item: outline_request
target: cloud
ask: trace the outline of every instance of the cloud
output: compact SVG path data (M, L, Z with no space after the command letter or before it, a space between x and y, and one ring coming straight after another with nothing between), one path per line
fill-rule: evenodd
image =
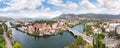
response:
M13 16L17 18L18 17L23 17L38 18L36 17L43 18L52 18L58 16L62 14L84 14L88 13L101 14L113 14L115 15L120 14L120 7L119 3L120 5L120 0L95 0L98 2L93 2L95 3L88 1L90 0L82 0L78 2L74 2L70 0L67 0L66 2L63 0L10 0L10 2L3 2L8 5L6 6L8 7L2 8L0 8L0 15L7 16L12 17L10 16L14 17ZM55 10L52 8L50 7L61 8L57 10ZM40 6L40 10L35 9L37 8L35 7ZM53 5L51 6L44 6L46 5L45 3L49 4L47 5ZM26 8L30 10L22 10ZM2 2L5 0L0 0L0 2Z
M116 15L120 14L119 10L120 12L120 7L119 3L120 5L120 0L97 0L97 2L95 3L93 3L88 0L81 0L83 1L79 2L80 3L76 5L78 6L74 9L69 9L71 10L67 9L63 9L63 12L67 14L84 14L88 13L101 14L111 14ZM68 6L67 5L67 7L68 7Z
M11 0L10 2L6 3L8 6L8 7L1 9L0 10L1 11L7 11L16 10L20 10L25 8L32 9L32 10L36 8L36 6L42 5L42 2L44 2L44 0Z
M4 16L16 18L53 18L57 16L61 15L61 12L57 11L50 11L50 8L44 8L40 10L39 11L35 10L28 11L27 9L27 11L21 10L20 11L15 13L16 12L9 12L0 14L2 16Z

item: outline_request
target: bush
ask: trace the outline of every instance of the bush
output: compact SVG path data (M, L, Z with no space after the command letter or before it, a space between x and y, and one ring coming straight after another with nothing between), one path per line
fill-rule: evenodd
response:
M0 48L5 48L5 41L3 37L1 35L0 37Z
M13 47L14 48L22 48L22 47L19 42L15 41Z

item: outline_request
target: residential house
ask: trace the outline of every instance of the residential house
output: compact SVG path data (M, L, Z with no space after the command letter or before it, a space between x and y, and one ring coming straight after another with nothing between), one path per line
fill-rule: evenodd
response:
M35 30L34 26L28 26L28 33L32 34L36 31Z

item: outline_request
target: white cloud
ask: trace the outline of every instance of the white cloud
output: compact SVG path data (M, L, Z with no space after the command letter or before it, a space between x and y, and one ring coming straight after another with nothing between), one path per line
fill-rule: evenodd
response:
M83 9L93 9L97 7L91 3L87 0L84 0L79 3L80 4L80 8Z
M16 18L28 18L26 17L31 18L51 18L61 15L62 13L58 11L50 11L50 8L44 8L42 9L38 11L39 10L32 10L28 11L20 10L20 11L16 13L12 12L13 13L9 12L11 13L4 13L0 14L2 16L4 16Z
M63 1L61 0L49 0L47 1L50 5L51 4L58 6L62 6L63 4L62 5Z
M48 8L46 8L42 5L42 2L44 2L45 0L11 0L9 3L7 3L9 6L7 8L0 9L0 12L3 12L3 13L0 13L1 16L7 16L7 17L11 17L11 16L15 18L26 18L26 17L29 17L29 18L35 18L36 17L37 18L38 17L38 18L52 18L56 16L59 16L62 13L60 11L51 11L51 9L48 7ZM41 5L42 8L40 10L37 10L35 9L38 5ZM20 10L25 8L28 8L32 10ZM19 11L16 13L15 12L12 12L12 11ZM11 11L11 12L10 12Z
M93 3L88 0L81 0L81 2L77 3L73 2L69 0L65 3L62 2L65 0L46 0L48 1L44 0L11 0L11 1L6 3L6 4L10 5L5 8L0 9L0 12L4 12L4 13L0 13L0 15L8 16L21 17L21 16L24 17L22 16L33 18L37 17L44 18L51 18L61 15L62 13L69 14L84 14L88 13L103 14L120 14L120 0L97 0L97 2L95 3ZM49 5L47 8L43 6L42 2L45 2L53 5L57 7L59 7L62 9L58 10L54 10L51 8L49 8ZM41 6L41 9L39 10L34 9L38 6ZM30 10L22 10L20 9L25 9L23 8L29 8ZM11 12L8 11L18 11L17 13ZM0 1L4 1L2 0L0 0ZM5 13L6 11L8 13Z
M37 6L42 5L42 2L46 1L44 0L12 0L8 3L7 3L9 6L5 8L1 9L0 10L1 11L7 11L16 10L20 10L26 8L28 8L34 10Z

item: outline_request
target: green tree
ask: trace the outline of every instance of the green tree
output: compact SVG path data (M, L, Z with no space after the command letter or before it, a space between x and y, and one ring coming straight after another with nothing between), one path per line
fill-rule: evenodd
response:
M63 29L59 29L59 33L63 33L65 31Z
M93 48L93 44L86 44L86 48Z
M19 42L15 42L13 46L13 48L22 48Z
M105 48L106 47L105 44L102 43L102 41L104 38L105 37L104 34L98 34L95 36L95 40L93 40L94 42L93 41L94 48Z
M3 24L3 27L6 32L8 29L7 25L5 24Z
M11 28L10 30L9 28L6 33L7 33L8 37L9 35L9 34L13 33L12 32Z
M70 44L70 48L78 48L80 46L76 45L78 44L72 43Z
M63 48L70 48L68 45Z
M97 38L100 40L104 39L105 36L102 32L101 34L97 34L96 37Z
M84 30L87 36L88 34L88 36L94 33L93 32L93 31L90 25L87 25L85 22L84 26Z
M83 45L84 43L84 41L82 37L81 36L77 36L76 41L78 45Z
M5 41L3 37L1 35L0 37L0 48L5 48Z
M0 27L0 34L3 34L4 31L2 27Z

